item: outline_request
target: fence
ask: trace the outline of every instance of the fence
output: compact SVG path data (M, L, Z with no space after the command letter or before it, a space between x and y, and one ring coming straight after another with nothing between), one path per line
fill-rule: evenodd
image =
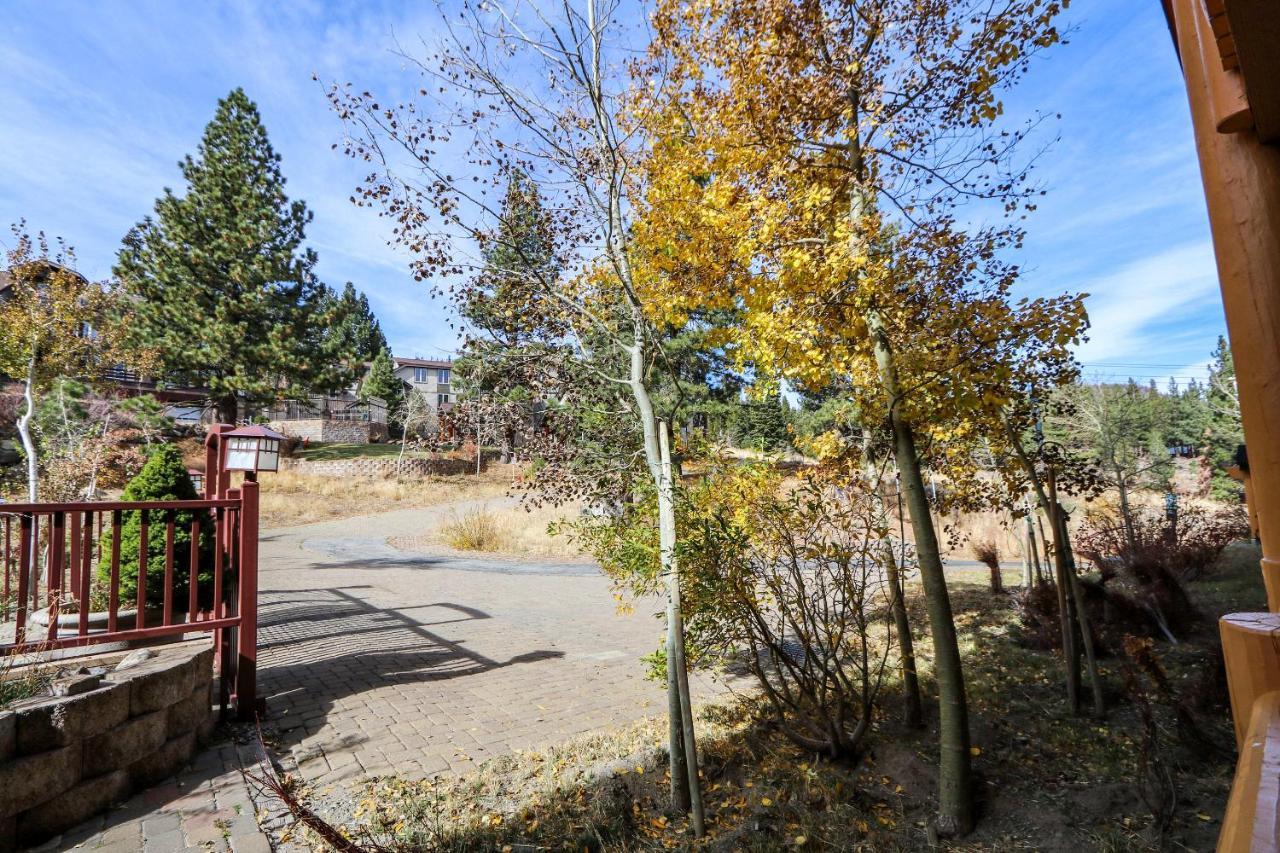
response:
M234 698L243 715L251 714L255 704L258 501L258 484L247 481L241 489L228 491L226 498L181 501L6 504L0 510L3 578L0 602L0 654L24 654L107 643L123 643L200 632L212 633L223 681L223 701Z
M286 400L277 404L265 412L270 421L319 419L363 423L387 423L387 406L381 398L357 399L353 397L330 397L314 395L301 400Z

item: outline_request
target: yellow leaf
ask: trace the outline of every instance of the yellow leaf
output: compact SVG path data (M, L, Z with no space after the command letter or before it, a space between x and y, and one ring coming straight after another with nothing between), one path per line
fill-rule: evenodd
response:
M772 800L767 797L761 799L761 804L767 807L772 805Z
M803 846L807 842L807 838L803 834L795 837L795 846Z
M970 750L971 755L975 757L981 755L981 748L976 746L972 746Z

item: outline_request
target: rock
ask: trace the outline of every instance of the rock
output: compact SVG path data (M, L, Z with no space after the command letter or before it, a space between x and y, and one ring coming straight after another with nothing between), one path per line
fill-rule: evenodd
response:
M129 717L130 697L128 687L109 684L77 695L26 700L13 706L17 719L17 753L30 754L58 748L105 731L121 723Z
M193 732L197 734L198 739L204 740L209 724L214 720L209 686L205 685L203 689L199 687L186 698L168 709L167 737L171 738Z
M176 773L190 761L196 750L196 734L192 732L169 740L155 752L140 758L127 768L130 779L135 788L149 787Z
M101 672L91 673L86 669L82 669L76 673L66 677L57 679L51 684L50 693L54 696L75 696L96 689L100 686L103 676Z
M152 649L143 648L132 651L118 663L114 668L115 671L123 671L134 667L154 657L156 653Z
M11 711L0 711L0 762L6 761L16 752L16 715Z

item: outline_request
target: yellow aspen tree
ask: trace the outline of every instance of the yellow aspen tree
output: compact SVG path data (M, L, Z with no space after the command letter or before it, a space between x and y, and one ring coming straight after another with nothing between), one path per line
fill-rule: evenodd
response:
M617 473L608 482L591 484L575 497L593 498L642 469L655 490L659 520L659 565L668 587L667 619L669 744L672 809L689 812L694 835L704 835L695 734L684 662L685 651L671 437L671 412L657 393L664 369L664 326L654 322L640 296L644 274L634 260L634 174L642 154L621 116L630 80L623 70L631 53L620 39L614 5L602 0L584 0L543 8L515 2L462 3L457 10L440 11L438 36L424 56L404 56L407 69L417 73L416 93L391 103L346 84L329 89L330 104L344 123L343 151L370 168L354 199L358 205L375 207L393 223L392 242L409 252L413 274L462 307L474 302L477 275L498 255L508 258L501 273L509 277L507 319L552 342L564 361L548 368L561 379L576 373L602 389L602 402L624 418L638 446L602 441ZM545 202L546 214L518 228L501 202L517 173Z
M14 246L6 253L8 285L6 298L0 302L0 374L11 376L23 386L23 409L16 425L26 458L29 502L38 500L40 466L38 451L30 429L40 395L60 378L80 378L95 382L110 357L103 328L107 321L108 287L90 281L75 271L75 255L59 242L53 248L42 233L32 237L21 223L13 227Z
M963 836L974 822L967 706L958 643L921 464L921 438L938 442L979 428L1009 393L1010 359L1029 338L1068 344L1083 327L1083 308L1069 299L1013 303L1009 294L1019 272L1006 256L1022 239L1015 218L1033 207L1028 160L1019 152L1031 126L1012 127L1002 116L1001 94L1025 75L1033 56L1060 39L1053 21L1064 4L1055 0L1015 0L999 4L967 0L660 0L654 18L655 44L638 86L652 152L643 179L647 192L636 235L654 269L638 283L658 321L717 306L741 312L727 346L761 375L819 388L837 376L850 386L864 422L888 427L915 538L931 630L939 695L940 748L937 832Z

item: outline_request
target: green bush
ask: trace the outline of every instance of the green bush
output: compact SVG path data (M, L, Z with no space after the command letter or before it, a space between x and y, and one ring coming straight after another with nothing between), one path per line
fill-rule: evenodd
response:
M171 444L155 446L142 469L127 485L122 495L122 501L163 501L199 499L178 449ZM142 519L142 512L132 511L123 513L119 566L121 607L127 607L136 602ZM148 515L146 596L148 606L162 606L164 598L166 527L167 516L164 512L150 511ZM196 514L188 511L174 512L174 610L183 613L187 609L191 547L191 523ZM200 554L198 580L203 604L211 600L213 545L212 523L202 518L199 547ZM104 533L100 546L99 578L105 587L110 579L111 532Z

